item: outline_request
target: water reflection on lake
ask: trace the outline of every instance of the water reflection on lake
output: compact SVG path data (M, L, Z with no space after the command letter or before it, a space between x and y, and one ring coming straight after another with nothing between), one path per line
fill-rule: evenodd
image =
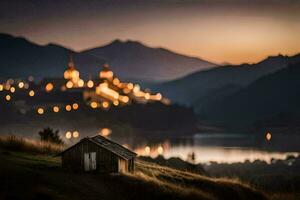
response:
M155 158L157 155L162 154L165 158L178 157L184 160L187 160L193 152L195 156L195 163L207 163L211 162L226 163L243 162L247 160L251 161L260 160L270 163L272 159L286 159L289 155L298 156L300 151L300 146L298 141L300 141L300 136L291 134L292 135L280 134L272 135L272 139L268 140L263 133L262 135L255 134L251 135L247 134L214 134L211 133L207 134L197 134L189 138L181 138L165 140L159 143L157 143L146 144L135 149L136 152L140 155L148 155Z

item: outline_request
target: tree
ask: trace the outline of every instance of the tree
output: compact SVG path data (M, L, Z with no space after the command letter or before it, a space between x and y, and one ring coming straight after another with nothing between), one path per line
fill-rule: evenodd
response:
M46 128L45 128L41 131L38 133L40 137L41 141L45 141L54 143L59 144L63 144L63 142L58 133L59 133L59 130L55 130L55 132L52 128L48 127Z

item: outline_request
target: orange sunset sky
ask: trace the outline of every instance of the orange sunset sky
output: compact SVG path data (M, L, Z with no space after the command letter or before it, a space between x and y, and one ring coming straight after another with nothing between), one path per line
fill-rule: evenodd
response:
M140 41L152 47L164 47L179 53L199 57L217 63L229 62L235 64L246 62L252 63L257 62L269 55L285 54L292 55L300 52L300 1L294 0L281 1L277 0L254 1L238 0L230 0L226 1L218 0L180 0L150 1L144 0L128 1L124 0L98 1L85 1L79 0L69 1L65 0L59 1L12 1L0 1L0 32L8 33L19 36L23 36L39 44L58 43L78 51L106 44L115 39L127 40L128 39Z

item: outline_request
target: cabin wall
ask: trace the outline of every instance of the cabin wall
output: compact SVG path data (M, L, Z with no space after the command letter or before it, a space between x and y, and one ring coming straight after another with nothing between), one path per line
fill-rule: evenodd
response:
M118 172L118 156L107 150L89 141L84 141L74 146L63 154L62 157L62 164L63 168L75 170L84 170L84 153L95 152L96 152L96 162L97 164L96 171L101 172L110 173L114 172Z

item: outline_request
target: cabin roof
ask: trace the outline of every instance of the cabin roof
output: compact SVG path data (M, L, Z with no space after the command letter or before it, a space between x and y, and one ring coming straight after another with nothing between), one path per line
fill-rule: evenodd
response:
M129 159L136 156L137 154L121 145L117 143L102 136L98 135L91 138L88 138L100 146L105 148L118 155L126 159Z
M58 154L58 156L62 155L64 153L69 150L73 147L85 140L87 140L94 143L99 146L106 149L123 158L127 160L132 158L136 156L137 154L134 152L113 141L109 139L99 135L89 138L85 138L76 144L68 148L62 152Z

